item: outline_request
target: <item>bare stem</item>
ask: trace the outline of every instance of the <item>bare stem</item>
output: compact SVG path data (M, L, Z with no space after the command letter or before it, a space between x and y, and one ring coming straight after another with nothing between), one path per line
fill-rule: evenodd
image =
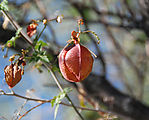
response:
M30 112L36 108L42 105L43 104L45 103L41 103L37 105L30 109L21 116L20 116L18 120L20 120Z
M60 83L51 69L47 64L44 64L48 70L49 70L57 85L61 91L62 93L64 91ZM66 93L66 97L76 112L82 120L84 120L84 119L77 109L68 95Z
M16 115L16 119L18 119L20 115L21 112L26 104L27 104L28 100L26 99L25 101L18 111Z
M2 11L2 12L9 20L12 25L16 30L16 31L20 28L21 28L17 23L11 16L9 13L3 10ZM33 47L32 41L31 40L23 30L21 30L20 33L23 38Z
M52 99L48 100L40 99L32 98L24 96L22 96L14 92L12 93L13 92L9 93L6 93L2 90L0 90L0 95L11 96L17 97L23 99L27 100L28 101L32 101L40 103L50 103ZM98 112L110 113L110 112L105 110L99 109L94 109L88 108L77 106L75 106L75 108L83 110L91 111ZM73 106L71 104L67 104L67 103L60 102L60 104L71 107Z

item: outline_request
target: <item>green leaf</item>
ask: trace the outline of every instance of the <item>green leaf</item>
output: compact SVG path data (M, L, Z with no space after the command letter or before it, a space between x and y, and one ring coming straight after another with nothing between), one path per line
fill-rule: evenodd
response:
M16 35L9 40L7 41L6 46L10 46L8 47L14 46L15 48L15 42L19 37L20 39L20 32L22 29L23 28L19 28L16 33Z
M46 63L50 62L50 60L48 56L46 55L46 51L38 51L42 49L41 44L38 49L37 51L36 49L30 58L30 62L38 62L40 60L44 62L48 62Z
M8 1L7 0L3 0L0 4L0 10L10 11L9 10L8 5Z
M44 62L47 62L48 64L49 60L48 58L45 54L44 56L40 56L40 60Z
M66 94L71 92L72 90L72 88L64 88L64 91Z
M55 96L51 102L52 108L54 105L55 104L59 104L64 97L65 97L67 93L71 92L73 90L70 88L65 88L63 92L60 92L58 96Z
M61 101L66 95L68 93L73 90L70 88L65 88L62 93L61 91L58 96L55 96L51 102L51 104L52 108L55 104L56 105L54 115L54 119L56 119L57 111L58 113L59 104Z
M56 104L54 115L54 120L56 119L57 114L59 106L59 104Z
M56 96L52 99L51 104L51 105L53 108L55 103L56 97Z
M47 43L44 42L40 40L40 41L37 42L35 46L35 50L41 51L41 48L47 46L48 46Z
M48 46L49 45L45 42L40 40L40 41L37 42L37 43L42 45L42 47Z
M50 60L50 56L49 58L47 54L46 56L46 51L43 51L42 47L43 48L45 46L47 46L47 43L44 42L40 40L40 41L37 42L35 46L35 52L34 52L32 57L36 59L33 59L37 61L36 62L39 60L44 61L42 62L47 62L47 64ZM37 60L37 58L38 58L38 59ZM33 61L33 60L32 59L32 61Z
M42 51L42 44L39 44L38 49L37 49L39 52Z

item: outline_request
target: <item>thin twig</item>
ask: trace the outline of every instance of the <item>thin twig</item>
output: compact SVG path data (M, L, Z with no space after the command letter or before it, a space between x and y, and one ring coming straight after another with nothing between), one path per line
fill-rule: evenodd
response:
M2 12L9 20L12 25L16 30L16 31L20 28L21 28L17 23L7 11L2 10ZM31 40L23 30L21 30L20 33L23 38L33 47L32 41Z
M40 103L50 103L52 99L48 100L40 99L32 98L20 95L14 92L12 93L5 93L2 89L0 92L0 95L12 96L27 100L28 101L32 101ZM90 111L99 112L110 113L110 112L105 110L99 109L95 109L87 108L78 106L74 106L78 109ZM70 104L65 103L61 102L59 103L66 106L72 107L72 105Z
M20 115L21 112L25 105L27 104L28 100L26 99L25 101L18 111L17 110L16 116L16 120L17 120ZM14 117L15 117L15 116L14 115Z
M57 85L61 91L62 93L64 91L60 83L56 77L54 73L48 65L44 63L44 64L48 70L49 70ZM82 120L84 120L84 119L77 109L68 95L66 93L66 97L76 112Z
M44 104L45 103L41 103L37 105L30 109L21 116L20 116L18 120L20 120L30 112L36 108Z
M104 110L98 108L98 109L84 108L86 107L74 106L77 108L82 110L86 110L96 112L100 112L107 113L111 114L111 112ZM63 103L61 102L60 104L70 107L73 107L69 104Z
M0 91L0 95L13 96L20 98L25 99L29 101L33 101L41 103L42 102L51 102L52 99L48 100L39 99L33 98L28 97L17 94L15 92L11 93L13 92L9 93L5 93L4 91Z
M44 26L44 27L38 36L37 40L38 39L39 39L44 31L47 25L46 23Z
M44 5L41 0L33 0L35 3L38 9L36 10L39 10L41 14L44 18L48 19L48 16L46 12L47 11L45 6ZM56 36L54 30L49 22L47 24L49 29L52 34L53 38L53 42L56 43L57 43L56 40Z
M39 34L39 36L38 34L34 40L34 44L35 46L37 42L46 28L47 26L47 24L44 24L44 26L42 30Z

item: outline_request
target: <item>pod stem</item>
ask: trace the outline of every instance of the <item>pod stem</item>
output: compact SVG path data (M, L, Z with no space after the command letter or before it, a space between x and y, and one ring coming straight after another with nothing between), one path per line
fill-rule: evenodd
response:
M96 58L97 58L97 55L89 49L88 49L92 55Z

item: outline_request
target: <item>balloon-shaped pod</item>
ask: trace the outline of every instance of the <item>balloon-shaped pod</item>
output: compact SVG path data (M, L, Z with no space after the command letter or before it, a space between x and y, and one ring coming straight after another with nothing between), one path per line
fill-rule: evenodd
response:
M93 58L89 50L84 46L79 44L80 43L76 43L74 44L70 44L67 46L60 52L59 57L59 67L62 74L65 79L71 82L79 82L83 80L89 75L92 70L93 62Z

